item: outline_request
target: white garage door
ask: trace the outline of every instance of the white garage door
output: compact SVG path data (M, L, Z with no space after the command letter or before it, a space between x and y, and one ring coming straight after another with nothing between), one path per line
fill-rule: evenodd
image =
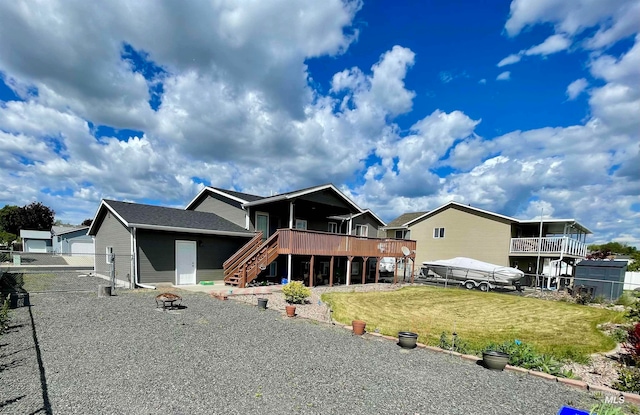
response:
M25 252L40 253L46 253L47 251L46 241L42 240L27 240L25 244Z
M72 255L92 255L94 252L93 242L70 242L70 251Z

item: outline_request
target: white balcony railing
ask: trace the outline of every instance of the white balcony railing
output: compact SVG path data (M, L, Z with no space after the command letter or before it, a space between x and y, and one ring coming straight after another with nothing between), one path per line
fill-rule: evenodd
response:
M533 237L531 238L512 238L510 245L510 253L513 254L542 254L567 255L586 258L587 250L587 245L577 240L566 237L545 237L541 238Z

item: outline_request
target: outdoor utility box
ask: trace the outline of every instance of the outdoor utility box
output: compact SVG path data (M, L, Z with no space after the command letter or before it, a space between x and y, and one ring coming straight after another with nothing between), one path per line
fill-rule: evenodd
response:
M606 300L615 301L622 295L627 264L627 261L591 260L583 260L576 265L574 284L574 290L577 292L585 288L592 292L592 297L603 296Z

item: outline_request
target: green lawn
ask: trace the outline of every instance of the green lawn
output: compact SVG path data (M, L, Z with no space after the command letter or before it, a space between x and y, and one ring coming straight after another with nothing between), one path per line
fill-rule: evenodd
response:
M452 333L455 329L459 338L467 341L472 348L480 350L490 342L500 343L516 339L532 344L539 352L550 354L558 358L583 358L590 353L612 350L616 343L597 329L598 324L606 322L624 322L623 313L574 304L479 291L454 288L424 287L406 287L397 291L357 293L326 293L321 298L332 307L334 320L349 324L354 318L367 321L367 331L379 329L380 333L395 336L398 331L412 331L419 334L419 342L436 345L442 332Z

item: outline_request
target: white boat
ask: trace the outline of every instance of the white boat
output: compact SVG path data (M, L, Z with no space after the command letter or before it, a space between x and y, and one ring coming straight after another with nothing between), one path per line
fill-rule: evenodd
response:
M458 281L469 289L478 287L483 291L487 291L495 286L515 285L518 289L520 279L524 277L524 272L516 268L507 267L493 264L465 257L458 257L446 260L428 261L423 262L422 267L432 271L432 272L445 279Z

